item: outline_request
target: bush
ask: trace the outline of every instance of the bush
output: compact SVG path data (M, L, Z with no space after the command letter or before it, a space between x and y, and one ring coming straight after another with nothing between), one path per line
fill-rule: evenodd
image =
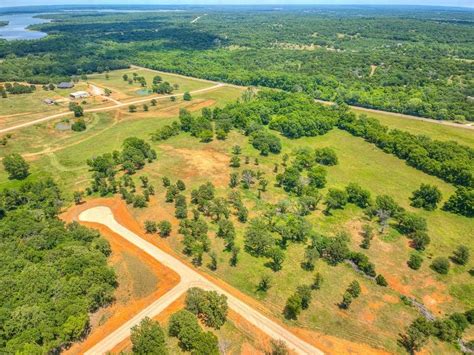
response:
M420 255L416 254L412 254L411 253L410 258L407 263L410 268L414 270L418 270L421 266L423 261L423 259Z
M227 298L225 295L220 295L214 291L205 291L194 286L193 288L189 289L187 293L185 302L187 310L197 315L208 327L212 327L218 329L225 323L228 311Z
M446 274L449 272L450 264L448 259L444 257L438 257L434 259L431 265L431 268L440 274Z
M412 201L411 205L418 208L423 208L427 210L436 210L438 203L442 200L442 195L439 189L435 186L427 184L421 184L420 188L414 191L410 201Z
M141 321L139 325L135 326L131 329L131 334L132 350L134 354L141 355L166 355L168 352L166 346L166 342L164 333L158 322L154 321L147 317Z
M336 154L334 150L330 148L325 147L325 148L316 149L315 152L315 160L319 163L323 165L330 166L337 165L338 163L338 159Z
M270 152L276 154L280 153L281 149L281 142L279 138L273 134L263 130L259 130L251 133L250 139L252 146L256 149L260 151L260 154L265 156L269 154Z
M6 171L9 175L9 179L14 179L21 180L26 178L29 174L29 166L26 162L22 156L16 153L12 153L12 154L5 156L2 162Z
M86 128L86 123L84 119L83 120L82 118L77 120L72 124L71 128L72 130L78 132L85 131L87 127Z
M461 245L453 252L453 255L451 259L456 263L460 265L465 265L468 263L470 255L469 249L467 246Z
M370 198L371 196L369 191L365 190L359 185L355 183L350 183L345 189L348 196L348 202L352 203L356 205L361 208L365 208L369 206L371 202L370 203Z
M448 200L444 205L443 209L450 212L466 216L467 217L474 217L474 189L463 187L459 187L456 191Z
M157 224L155 221L146 220L144 223L146 233L153 234L151 233L156 233L158 229Z
M386 280L383 275L379 274L380 275L377 275L375 280L377 284L378 285L384 287L388 286L388 282Z
M169 236L172 230L172 226L170 222L165 220L164 220L160 222L159 221L158 227L159 233L161 237L165 237Z

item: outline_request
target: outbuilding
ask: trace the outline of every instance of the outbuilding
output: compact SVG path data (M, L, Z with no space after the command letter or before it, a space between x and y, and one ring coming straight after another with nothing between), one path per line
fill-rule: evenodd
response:
M52 99L47 98L47 100L46 98L43 102L48 105L52 105L56 102Z
M62 82L56 86L58 87L56 88L63 89L69 89L74 87L74 83L70 82Z
M70 96L73 99L80 99L89 97L89 94L87 92L83 91L79 91L77 92L71 93Z

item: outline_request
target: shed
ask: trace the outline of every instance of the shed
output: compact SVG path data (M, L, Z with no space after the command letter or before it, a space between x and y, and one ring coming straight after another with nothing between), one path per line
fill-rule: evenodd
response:
M57 85L57 88L62 89L69 89L74 87L74 83L70 82L62 82Z
M83 91L80 91L72 93L71 92L70 97L73 99L78 99L85 98L89 97L89 94L87 92Z
M56 102L52 99L46 98L48 99L43 100L44 103L48 105L51 105L55 103Z

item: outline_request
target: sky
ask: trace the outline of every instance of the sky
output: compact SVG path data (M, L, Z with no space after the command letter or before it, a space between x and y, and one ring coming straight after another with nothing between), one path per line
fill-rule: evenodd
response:
M276 4L280 5L287 4L361 4L384 5L422 5L451 6L474 7L474 0L331 0L298 0L294 1L290 0L141 0L137 1L129 0L0 0L0 7L38 5L53 5L76 4L132 4L147 4L154 5L165 4L169 5L190 4L197 5L201 4L206 5L216 4L221 5L235 4L248 5L269 5Z

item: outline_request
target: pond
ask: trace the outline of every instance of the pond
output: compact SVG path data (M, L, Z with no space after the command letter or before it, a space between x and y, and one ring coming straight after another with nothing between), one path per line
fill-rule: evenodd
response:
M15 14L11 15L6 15L0 16L0 21L5 21L9 22L7 26L0 27L0 39L5 39L9 41L16 40L29 40L44 38L47 34L43 32L37 31L28 30L27 27L31 25L44 23L49 22L49 20L34 18L35 14Z

